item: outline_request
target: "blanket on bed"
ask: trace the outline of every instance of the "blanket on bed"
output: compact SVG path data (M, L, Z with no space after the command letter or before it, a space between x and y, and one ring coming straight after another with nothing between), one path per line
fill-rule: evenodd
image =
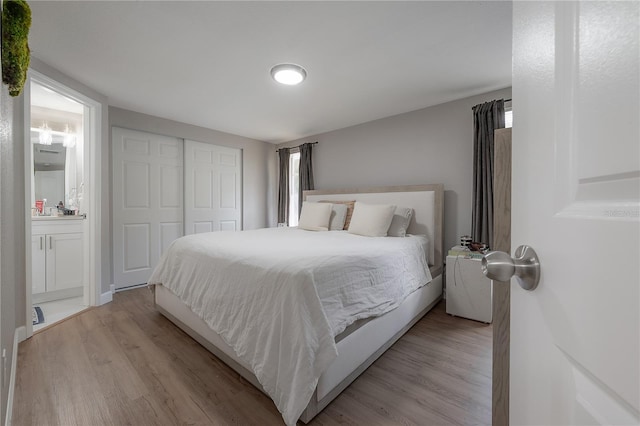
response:
M149 285L162 285L169 289L200 317L234 349L238 357L248 364L289 425L294 425L312 396L319 377L337 355L335 337L356 320L382 314L395 308L413 291L431 280L425 253L426 238L422 236L369 238L338 231L313 232L289 228L272 228L251 231L206 233L187 236L174 241L163 255L149 280Z

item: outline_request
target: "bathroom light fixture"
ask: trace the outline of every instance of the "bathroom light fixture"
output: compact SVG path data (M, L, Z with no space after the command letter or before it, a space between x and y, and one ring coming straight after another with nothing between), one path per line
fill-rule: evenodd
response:
M43 125L37 128L31 127L30 131L38 133L38 139L32 138L32 142L35 144L49 145L62 143L65 148L75 148L77 141L77 134L70 129L69 124L65 125L65 131L52 130L48 125L47 122L43 122Z
M39 139L39 143L43 145L51 145L52 143L52 132L50 128L48 126L46 122L44 122L42 126L40 128Z
M66 148L71 148L75 147L76 143L76 134L71 132L68 125L66 125L64 134L63 139L63 146Z
M307 74L306 70L302 67L298 65L294 64L289 64L285 63L283 64L279 64L272 67L271 72L272 78L279 83L287 85L296 85L301 83L306 78Z

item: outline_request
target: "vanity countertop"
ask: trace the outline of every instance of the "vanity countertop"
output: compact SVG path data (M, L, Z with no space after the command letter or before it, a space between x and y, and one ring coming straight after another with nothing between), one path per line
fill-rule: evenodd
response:
M56 221L61 220L65 221L66 220L80 220L84 219L84 215L64 215L62 216L33 216L31 217L32 221L41 221L54 220Z

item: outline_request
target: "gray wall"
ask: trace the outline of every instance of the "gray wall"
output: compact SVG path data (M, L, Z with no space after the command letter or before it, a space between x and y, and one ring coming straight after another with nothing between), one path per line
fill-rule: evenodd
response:
M263 142L222 132L144 114L114 107L109 107L109 120L110 128L114 126L191 140L223 146L242 149L243 163L243 229L253 229L265 227L268 219L268 199L270 192L268 180L270 164L266 161L274 146ZM111 182L110 165L102 178ZM108 282L113 283L112 279Z
M6 90L6 86L2 85L0 97L0 163L0 311L1 321L0 342L7 355L7 374L13 361L12 356L15 329L26 325L26 302L25 217L28 210L25 198L24 117L24 94L16 98L11 98ZM79 92L102 102L105 98L79 83L63 75L32 56L31 67ZM9 378L5 378L0 383L1 387L0 395L2 422L6 417ZM107 116L106 101L103 106L103 125L106 130ZM105 231L103 227L103 244L105 240Z
M314 176L316 189L329 189L386 185L399 185L433 183L443 183L445 188L445 226L444 239L445 249L457 244L460 236L471 232L473 137L473 123L472 106L490 100L502 98L511 98L511 88L492 92L362 124L278 145L278 147L295 146L305 142L319 141L314 147ZM273 191L277 193L275 171L272 172ZM270 155L270 161L276 163L275 147ZM274 193L270 195L272 206L276 206ZM276 225L274 220L270 220L270 226Z
M1 320L0 337L1 349L6 351L6 368L0 375L9 374L13 359L14 334L17 327L25 325L26 316L25 273L25 194L24 185L25 179L24 156L24 96L13 98L9 96L6 86L2 83L0 97L0 158L0 312ZM0 395L1 417L0 423L4 423L6 417L9 377L1 377L0 382Z

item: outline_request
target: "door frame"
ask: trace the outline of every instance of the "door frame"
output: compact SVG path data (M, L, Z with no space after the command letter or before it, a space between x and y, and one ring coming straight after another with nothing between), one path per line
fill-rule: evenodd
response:
M84 181L88 194L84 201L87 215L83 233L85 252L89 254L84 259L84 268L85 282L83 292L84 304L88 306L95 306L100 305L102 283L101 268L101 228L102 222L100 205L102 181L101 173L102 165L101 152L102 142L102 103L79 92L30 67L24 89L24 107L25 207L25 241L30 242L32 234L31 227L31 201L33 178L33 148L30 135L31 119L31 81L35 82L54 91L72 99L84 105L83 123L84 141ZM31 309L32 303L31 274L32 262L31 244L25 244L26 339L33 335L33 330Z
M493 308L492 377L492 425L509 425L510 336L510 300L511 282L493 281ZM494 206L493 229L493 245L492 250L502 251L511 254L511 216L512 128L503 128L494 130L494 151L493 202Z

